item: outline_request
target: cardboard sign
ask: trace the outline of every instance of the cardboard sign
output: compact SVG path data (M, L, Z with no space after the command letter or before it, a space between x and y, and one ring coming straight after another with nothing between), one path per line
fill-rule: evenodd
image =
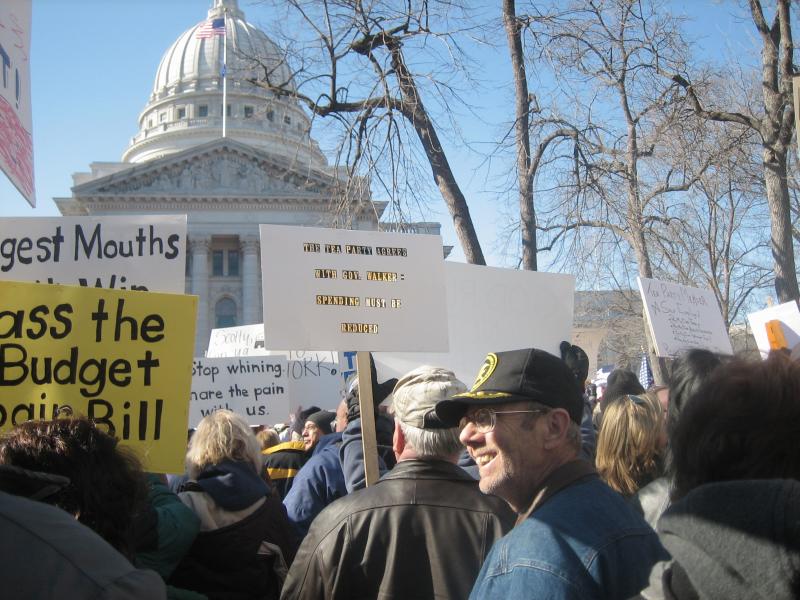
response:
M721 354L733 355L731 343L715 297L712 291L651 279L637 278L640 291L657 356L673 357L686 350L693 348L700 348Z
M448 341L444 289L442 241L439 236L267 225L260 225L265 338L268 347L313 350L325 349L340 350L446 351Z
M287 361L287 383L290 409L293 410L300 406L316 405L324 409L335 409L343 396L343 381L340 376L336 353L329 351L298 351L266 350L264 342L264 324L257 324L235 327L214 329L211 333L208 350L206 354L208 358L227 357L283 356ZM285 414L278 421L286 419Z
M70 217L50 218L34 217L0 219L0 279L126 290L156 291L181 294L185 293L186 244L187 215L170 216Z
M30 53L32 0L3 0L0 4L0 69L2 73L0 80L0 168L31 205L35 208L34 168L33 151L30 70Z
M156 472L182 472L185 449L197 300L194 296L148 293L17 282L0 282L0 432L24 421L55 418L62 407L68 406L74 415L85 415L125 445L137 451L146 470Z
M504 269L456 263L445 263L445 279L447 291L447 313L450 351L446 353L374 353L380 381L393 376L399 377L412 369L424 364L449 368L469 387L474 380L487 354L491 352L537 347L559 356L559 343L571 339L575 280L573 276L520 270Z
M215 410L224 408L240 414L251 425L268 425L287 420L290 410L286 358L282 356L258 357L216 358L195 358L192 371L192 384L189 413L189 427L196 427L202 418Z
M762 359L767 357L771 348L766 325L771 321L778 321L786 346L790 350L796 347L800 342L800 311L796 302L791 301L786 303L748 314L747 318Z

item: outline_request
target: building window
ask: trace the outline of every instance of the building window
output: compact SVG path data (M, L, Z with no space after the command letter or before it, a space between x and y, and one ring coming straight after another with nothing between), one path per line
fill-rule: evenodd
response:
M292 124L291 123L291 117L287 116L284 116L283 118L283 122L288 125Z
M177 117L179 120L187 118L186 117L186 108L184 107L179 107L177 110Z
M244 118L247 119L252 118L254 113L254 109L253 106L244 105Z
M229 298L223 298L215 305L215 318L216 328L231 327L237 325L236 312L237 312L235 302Z
M212 276L219 277L236 277L240 276L240 254L238 250L232 249L220 249L212 251Z
M153 127L153 123L152 119L149 119L148 122L148 128L152 128Z
M212 276L224 276L224 250L212 250Z
M198 108L198 116L201 117L207 117L208 115L208 105L199 105Z
M268 121L273 122L274 120L274 111L272 110L268 110L266 114L266 117Z
M232 109L230 104L227 104L226 116L230 117L232 113ZM220 116L222 113L222 107L220 107Z
M159 122L162 123L165 121L166 121L166 112L162 112L159 116Z
M230 277L238 277L240 273L239 267L240 269L239 250L227 250L227 264L228 270L227 275Z

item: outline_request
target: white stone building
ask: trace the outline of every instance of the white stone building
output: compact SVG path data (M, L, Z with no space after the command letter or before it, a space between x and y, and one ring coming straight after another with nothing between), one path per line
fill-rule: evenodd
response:
M345 182L328 162L310 135L310 119L298 103L290 98L280 98L246 81L255 72L245 56L258 56L282 70L280 50L264 33L247 22L236 0L215 0L207 19L225 17L225 36L197 37L204 20L186 30L165 52L157 70L153 90L139 118L139 129L119 162L94 162L89 173L74 173L72 197L54 199L62 215L188 214L186 292L199 295L196 353L204 353L211 328L262 322L259 234L259 223L330 227L334 222L340 190ZM375 230L386 203L372 202L368 191L348 214L349 228ZM418 223L410 229L422 233L439 233L439 223ZM223 134L223 86L226 93L225 138ZM222 55L227 59L225 86L221 75Z

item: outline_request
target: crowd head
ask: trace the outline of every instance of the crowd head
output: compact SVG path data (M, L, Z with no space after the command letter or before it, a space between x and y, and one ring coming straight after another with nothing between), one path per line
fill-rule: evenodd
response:
M596 465L599 473L610 487L626 496L630 496L637 492L642 486L661 474L662 457L666 444L666 437L663 410L655 393L649 393L642 395L625 395L608 404L605 410L598 438Z
M202 419L190 441L186 457L186 472L190 479L195 479L204 469L218 464L226 460L251 464L256 471L260 471L262 459L261 454L261 445L244 418L228 410L217 410Z
M145 500L146 491L143 474L138 461L133 454L118 445L117 440L96 427L91 421L81 418L62 418L49 421L28 421L17 426L5 435L0 446L0 463L67 478L69 482L47 498L47 502L53 504L74 515L82 523L92 529L123 554L130 557L134 550L134 518L141 509Z

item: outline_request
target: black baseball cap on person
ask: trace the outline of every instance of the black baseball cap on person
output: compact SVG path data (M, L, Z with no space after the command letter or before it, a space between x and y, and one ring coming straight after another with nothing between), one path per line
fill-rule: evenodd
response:
M562 359L543 350L532 348L488 354L471 389L436 403L436 414L445 424L456 425L466 412L470 405L487 405L521 401L533 401L554 408L564 408L574 422L580 424L583 413L582 393L571 370Z

